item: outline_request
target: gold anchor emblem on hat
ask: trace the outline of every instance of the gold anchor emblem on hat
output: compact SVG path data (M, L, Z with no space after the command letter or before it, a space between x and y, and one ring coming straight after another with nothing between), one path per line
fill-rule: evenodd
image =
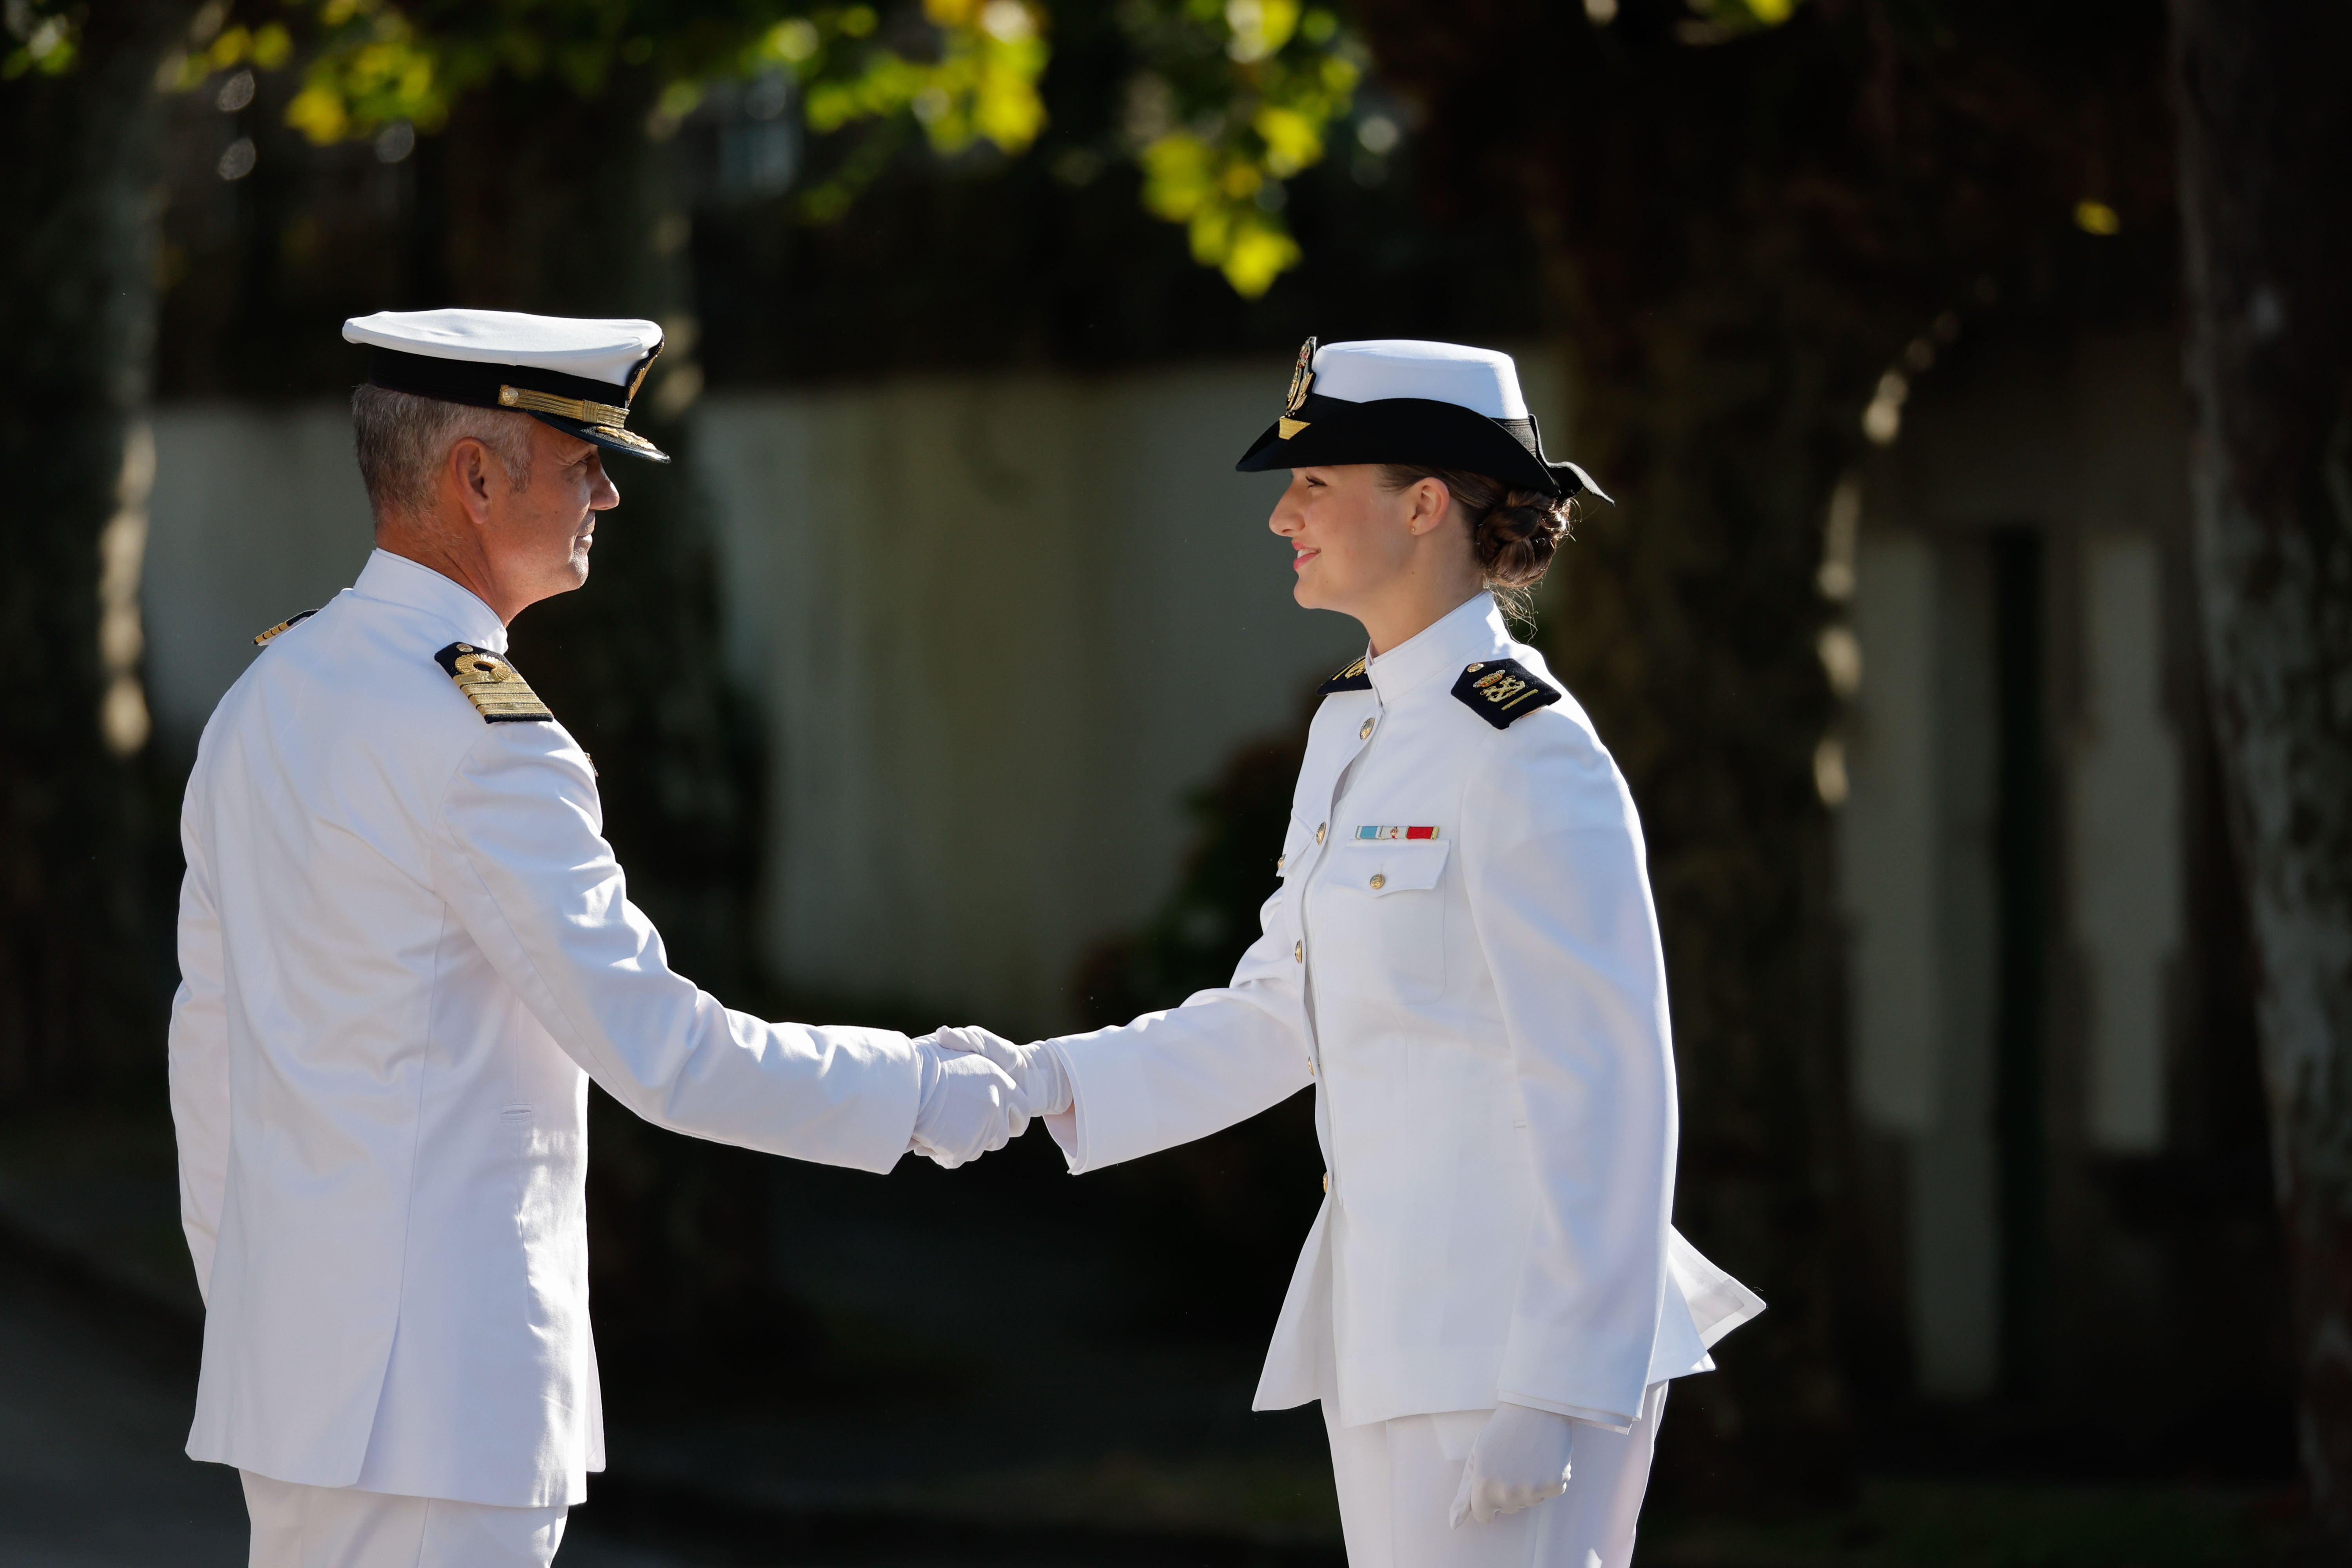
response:
M1278 420L1278 432L1280 439L1288 440L1308 426L1310 422L1294 417L1301 409L1315 379L1312 363L1318 346L1316 338L1309 336L1302 346L1287 395L1284 415Z

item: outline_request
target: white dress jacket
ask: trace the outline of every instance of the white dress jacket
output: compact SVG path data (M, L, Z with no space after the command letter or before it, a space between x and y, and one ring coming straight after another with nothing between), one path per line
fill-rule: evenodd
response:
M1260 1410L1336 1397L1342 1426L1514 1402L1622 1427L1637 1415L1646 1384L1712 1367L1708 1347L1763 1305L1670 1229L1678 1122L1666 986L1639 823L1627 786L1580 709L1567 698L1497 728L1454 691L1473 667L1507 658L1548 680L1540 655L1514 640L1483 593L1329 693L1313 720L1273 898L1231 984L1122 1026L1053 1041L1075 1086L1075 1110L1048 1122L1079 1172L1180 1144L1250 1117L1313 1082L1328 1193L1296 1271L1255 1402ZM1318 1387L1324 1335L1330 1336L1338 1388Z
M919 1062L903 1035L768 1023L728 1009L669 968L605 841L591 760L555 721L488 722L435 657L456 643L502 654L506 629L476 596L427 567L377 551L352 589L265 646L206 724L184 803L179 988L170 1027L171 1095L179 1140L184 1225L208 1311L190 1454L286 1481L512 1506L574 1504L604 1458L598 1383L589 1325L583 1188L588 1079L655 1124L751 1148L881 1172L906 1152L919 1106Z

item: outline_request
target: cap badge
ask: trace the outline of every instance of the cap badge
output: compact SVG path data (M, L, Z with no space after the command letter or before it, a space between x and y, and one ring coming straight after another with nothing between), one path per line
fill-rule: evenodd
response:
M1311 423L1296 417L1302 408L1314 381L1313 360L1317 348L1317 340L1310 335L1302 346L1286 397L1284 414L1277 422L1280 439L1290 440Z
M625 397L632 404L654 362L660 356L664 343L656 342L637 366L628 386Z

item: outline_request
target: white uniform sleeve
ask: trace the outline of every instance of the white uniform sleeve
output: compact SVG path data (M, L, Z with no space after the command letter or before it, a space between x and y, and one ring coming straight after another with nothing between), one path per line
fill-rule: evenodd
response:
M622 870L601 834L601 810L585 753L556 725L503 723L487 726L448 784L435 826L434 876L440 891L485 954L567 1054L619 1101L647 1121L685 1133L801 1159L884 1173L907 1151L920 1099L919 1056L904 1036L883 1030L771 1023L730 1009L669 968L659 935L627 898Z
M183 809L182 837L185 861L175 941L183 981L173 1002L167 1038L168 1085L177 1147L182 1222L200 1294L206 1298L226 1192L230 1134L230 1110L221 924L201 846L189 826L193 810Z
M1279 891L1261 908L1262 935L1243 956L1230 985L1195 994L1179 1007L1141 1016L1128 1025L1046 1042L1062 1058L1076 1101L1071 1114L1045 1119L1075 1174L1199 1139L1265 1110L1311 1083L1301 1008L1301 985L1288 941L1276 933Z
M1465 797L1462 858L1474 919L1499 998L1536 1163L1536 1204L1497 1393L1502 1399L1566 1414L1630 1422L1639 1413L1667 1280L1666 1250L1677 1133L1667 994L1638 819L1626 788L1605 752L1578 726L1549 720L1496 735L1487 765L1476 769Z

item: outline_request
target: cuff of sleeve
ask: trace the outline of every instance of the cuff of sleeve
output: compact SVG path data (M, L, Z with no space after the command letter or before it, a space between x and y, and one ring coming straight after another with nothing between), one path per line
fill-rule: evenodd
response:
M1622 1435L1627 1433L1637 1417L1633 1415L1599 1410L1570 1405L1513 1391L1499 1391L1497 1397L1502 1402L1544 1411L1602 1428Z
M1048 1052L1060 1069L1072 1100L1069 1110L1040 1118L1063 1153L1070 1174L1081 1173L1087 1167L1084 1152L1084 1092L1068 1055L1056 1040L1042 1041L1042 1048Z

